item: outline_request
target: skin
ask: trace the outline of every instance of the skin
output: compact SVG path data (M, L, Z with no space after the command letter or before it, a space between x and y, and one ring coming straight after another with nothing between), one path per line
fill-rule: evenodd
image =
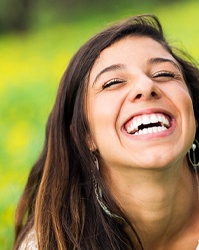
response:
M89 124L92 132L92 147L100 152L100 171L112 194L136 229L143 243L144 249L162 250L195 249L199 236L198 199L196 179L189 169L186 155L191 146L195 136L196 124L191 99L179 65L171 55L157 42L149 37L126 37L102 51L91 70L88 89L87 103ZM149 115L154 113L166 114L170 122L169 128L161 132L143 135L128 134L126 130L127 125L131 122L133 117L144 114ZM127 231L131 237L131 231L127 228Z

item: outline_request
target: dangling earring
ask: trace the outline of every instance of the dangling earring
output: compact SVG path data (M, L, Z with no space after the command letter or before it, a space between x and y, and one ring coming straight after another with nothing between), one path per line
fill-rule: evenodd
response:
M112 214L102 200L103 196L102 195L102 190L101 190L94 177L94 189L96 198L98 202L98 203L105 213L111 217L116 218L122 219L123 221L125 220L121 217L115 214ZM99 162L96 156L94 154L94 161L97 169L99 172Z
M194 169L195 170L197 170L197 167L199 167L199 160L196 164L196 149L199 148L199 142L195 139L193 144L192 145L191 149L188 151L188 157L190 162ZM191 150L192 152L192 157L191 154Z
M198 174L199 160L196 164L196 149L199 148L199 144L197 140L195 139L193 144L192 145L191 149L188 151L188 155L189 161L194 169L195 174L196 178L197 185L198 195L198 200L199 198L199 179ZM192 158L191 155L191 150L192 152Z
M99 171L99 162L97 157L93 154L93 158L94 158L95 165L98 171Z

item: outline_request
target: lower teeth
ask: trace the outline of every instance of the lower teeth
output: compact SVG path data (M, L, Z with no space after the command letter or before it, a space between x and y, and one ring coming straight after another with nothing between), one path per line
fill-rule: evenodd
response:
M167 130L167 128L163 126L157 126L159 127L155 127L145 128L136 132L135 135L147 134L156 133L166 130Z

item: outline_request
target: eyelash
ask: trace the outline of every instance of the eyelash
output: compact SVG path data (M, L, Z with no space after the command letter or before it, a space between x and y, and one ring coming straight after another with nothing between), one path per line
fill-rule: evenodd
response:
M119 84L125 82L123 80L119 79L115 78L117 79L113 79L105 83L102 87L102 89L109 88L110 86Z
M162 72L158 72L153 75L152 78L163 77L168 77L175 78L176 76L177 75L173 72L169 71L160 71Z
M173 78L181 78L179 73L179 75L176 74L176 73L169 71L159 71L161 72L157 72L152 75L152 78L164 77ZM102 87L102 89L108 88L112 86L112 85L116 85L124 82L125 81L120 79L114 78L116 79L113 79L105 83Z

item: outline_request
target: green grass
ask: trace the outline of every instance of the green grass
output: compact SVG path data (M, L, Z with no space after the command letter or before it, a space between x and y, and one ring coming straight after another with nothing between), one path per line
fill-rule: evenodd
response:
M118 19L127 17L133 14L137 14L149 12L158 15L166 31L168 39L176 45L184 48L199 61L199 50L198 46L199 42L198 29L199 18L198 13L199 5L199 1L185 1L180 4L167 5L163 6L138 6L132 10L130 7L116 8L112 12L88 14L73 22L64 23L52 22L51 26L41 23L35 26L33 30L27 34L11 34L0 37L0 115L1 119L0 132L0 201L0 250L7 250L12 248L13 237L14 211L19 198L26 181L30 169L42 148L46 121L54 101L59 81L72 55L83 42L95 33L105 27L109 23Z

